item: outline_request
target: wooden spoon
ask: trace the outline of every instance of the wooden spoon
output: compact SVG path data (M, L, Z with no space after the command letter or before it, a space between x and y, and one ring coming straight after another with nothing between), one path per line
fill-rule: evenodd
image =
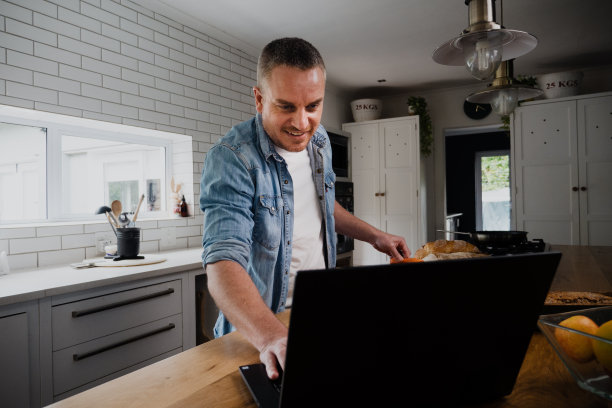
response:
M116 219L119 219L119 217L122 212L122 205L120 201L118 200L114 200L111 204L111 206L112 212Z
M134 222L135 223L139 213L139 209L140 209L142 203L145 196L146 195L142 194L139 200L139 202L135 213L133 217L132 222Z

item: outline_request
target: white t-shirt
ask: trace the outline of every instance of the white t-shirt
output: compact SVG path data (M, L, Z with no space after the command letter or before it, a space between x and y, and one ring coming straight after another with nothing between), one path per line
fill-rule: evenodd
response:
M325 269L325 262L323 250L323 231L322 216L318 201L309 155L307 149L297 152L290 152L275 145L276 151L284 158L293 181L294 197L294 219L292 243L292 257L291 261L289 291L286 305L291 306L295 277L298 270L313 269Z

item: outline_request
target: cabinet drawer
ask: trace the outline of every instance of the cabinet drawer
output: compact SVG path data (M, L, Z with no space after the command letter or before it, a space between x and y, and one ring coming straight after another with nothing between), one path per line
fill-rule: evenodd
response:
M115 333L182 312L181 289L181 280L176 280L167 282L113 293L55 306L52 309L52 321L53 351Z
M86 384L100 378L124 369L172 350L182 347L182 315L178 314L130 329L57 351L53 353L53 394L57 395Z

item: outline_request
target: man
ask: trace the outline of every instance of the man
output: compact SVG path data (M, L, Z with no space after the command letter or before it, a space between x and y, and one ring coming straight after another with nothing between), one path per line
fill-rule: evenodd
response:
M334 190L335 177L331 165L331 148L327 134L320 124L325 90L325 67L319 52L308 42L295 38L285 38L273 41L264 48L258 62L257 83L254 92L257 113L255 117L232 128L207 154L202 175L200 205L205 217L202 258L206 269L209 290L221 312L215 328L215 335L219 336L237 329L256 347L271 379L278 378L277 362L284 367L288 330L274 315L285 309L295 272L300 269L317 269L335 266L336 253L335 231L371 243L375 248L398 260L410 255L404 238L385 233L353 216L335 201Z

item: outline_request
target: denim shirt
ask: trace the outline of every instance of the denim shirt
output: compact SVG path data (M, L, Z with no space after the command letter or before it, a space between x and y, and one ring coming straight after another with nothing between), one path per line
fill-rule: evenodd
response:
M222 260L235 261L245 269L267 305L276 313L284 310L288 291L292 247L291 243L294 223L293 212L293 183L285 161L275 150L263 127L261 115L257 116L234 127L210 149L206 156L200 185L200 207L204 213L203 252L202 257L204 266ZM314 181L325 226L325 258L328 269L334 267L336 260L336 239L334 219L335 187L335 175L332 169L330 138L321 124L308 144ZM214 329L216 338L235 329L221 312Z

